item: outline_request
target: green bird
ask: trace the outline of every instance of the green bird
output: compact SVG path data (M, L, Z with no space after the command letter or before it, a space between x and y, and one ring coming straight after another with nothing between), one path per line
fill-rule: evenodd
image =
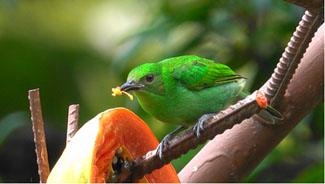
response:
M246 79L236 73L226 65L217 63L211 60L191 55L169 58L156 63L146 63L135 68L128 74L127 82L122 85L120 89L123 91L134 91L140 105L146 112L152 115L157 119L163 122L180 125L180 127L166 136L161 142L157 148L160 158L162 158L162 150L168 145L168 141L177 133L186 128L193 126L194 133L199 137L202 130L204 120L242 99L246 97L249 93L243 91ZM281 118L281 114L269 106L267 109L268 113L264 112L262 116L273 124L274 120L273 117L277 118Z

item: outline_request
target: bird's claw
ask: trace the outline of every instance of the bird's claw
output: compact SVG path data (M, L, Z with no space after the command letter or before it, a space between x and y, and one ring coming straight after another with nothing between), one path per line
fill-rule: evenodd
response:
M200 138L201 132L202 131L204 130L203 126L204 124L204 120L202 121L199 120L193 127L193 130L194 134L198 137L196 138Z
M163 161L164 154L163 156L163 150L168 149L169 143L169 142L172 138L172 135L168 134L169 135L166 135L157 147L157 153L160 159Z
M165 149L168 149L170 140L178 133L183 130L187 128L188 127L182 126L179 127L170 133L166 135L157 147L156 149L156 153L159 157L162 162L164 162L164 158L162 157L164 157L163 152Z
M196 136L198 137L196 138L200 138L201 134L201 133L204 129L204 121L208 119L214 115L216 114L214 113L208 113L210 114L205 114L201 116L197 122L193 127L193 131Z

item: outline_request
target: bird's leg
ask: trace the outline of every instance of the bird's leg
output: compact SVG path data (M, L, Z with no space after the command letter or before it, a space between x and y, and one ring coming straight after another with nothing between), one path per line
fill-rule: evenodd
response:
M218 113L207 113L209 114L205 114L201 116L197 122L193 127L193 130L194 134L198 137L196 138L200 138L201 133L200 133L203 129L204 131L203 124L204 126L204 121L208 119L214 115Z
M157 149L156 149L160 159L163 160L163 151L166 147L168 150L168 145L170 140L177 134L183 130L188 128L184 126L180 126L165 136L157 147Z

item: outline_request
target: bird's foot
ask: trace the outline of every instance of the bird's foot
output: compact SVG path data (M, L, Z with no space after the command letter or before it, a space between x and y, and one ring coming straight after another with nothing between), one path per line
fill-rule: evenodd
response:
M164 155L163 156L163 151L164 149L168 149L169 143L169 142L172 138L173 137L169 134L167 135L166 135L157 147L157 153L160 159L163 161Z
M205 114L201 116L197 122L193 127L193 130L194 134L198 137L196 138L200 138L201 134L201 133L204 129L204 121L208 119L217 113L207 113L209 114Z
M183 126L181 126L179 127L170 133L165 136L157 147L157 149L156 147L157 153L158 155L162 162L163 160L164 162L164 156L163 151L166 149L168 149L169 143L176 134L185 129L187 128Z

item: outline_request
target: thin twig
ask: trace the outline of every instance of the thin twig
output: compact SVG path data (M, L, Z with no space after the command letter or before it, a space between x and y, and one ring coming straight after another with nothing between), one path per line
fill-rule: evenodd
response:
M131 182L143 177L146 174L150 173L154 170L160 168L164 165L172 160L177 158L186 153L190 150L196 148L198 145L203 143L210 139L214 138L217 134L221 134L226 130L232 128L236 124L240 123L243 120L250 117L261 110L261 108L258 104L256 100L256 94L258 93L254 93L249 96L235 104L215 115L204 122L204 130L201 134L200 139L198 139L192 130L188 130L182 135L176 137L169 142L168 149L163 150L164 158L162 162L155 150L149 152L145 155L137 159L132 163L133 167L131 175Z
M67 128L66 145L68 145L68 144L77 131L78 129L79 115L79 111L80 107L79 104L74 104L69 106L68 117Z
M266 93L266 97L270 100L270 104L276 107L281 100L293 75L309 45L309 44L317 29L320 25L324 19L319 15L313 14L307 10L299 23L284 52L272 75L271 79L268 82Z
M36 150L38 168L38 172L40 177L40 182L45 184L50 171L49 167L47 150L46 143L45 133L44 128L44 124L42 114L40 99L39 94L39 89L37 88L38 89L29 90L29 94L28 96L30 103L31 118L33 126L34 139Z

